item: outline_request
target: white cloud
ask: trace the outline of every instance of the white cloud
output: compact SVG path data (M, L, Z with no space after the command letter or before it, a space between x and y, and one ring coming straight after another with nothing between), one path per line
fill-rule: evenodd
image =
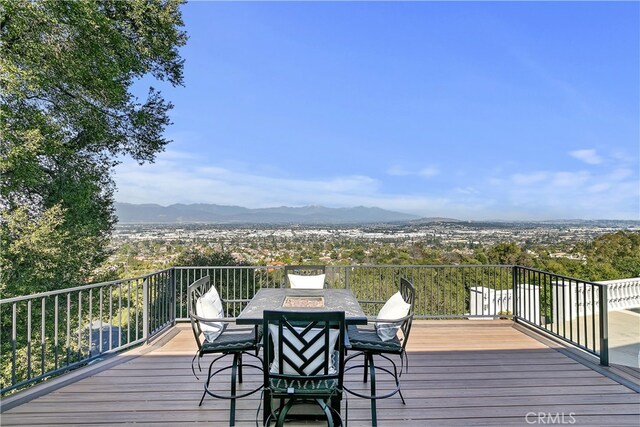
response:
M547 179L549 174L545 172L532 172L534 173L524 174L520 173L512 175L512 182L517 185L529 185L533 184L538 183Z
M582 186L590 177L588 173L580 171L581 172L563 172L554 172L551 182L554 187L569 187L574 188Z
M195 171L206 176L208 175L215 176L225 175L226 174L230 172L226 169L221 167L208 166L206 167L200 167L195 169Z
M395 165L393 166L392 166L387 170L387 174L393 176L404 176L411 175L411 173L405 169L399 166Z
M633 175L633 171L631 169L625 168L614 169L608 176L608 180L609 179L613 181L618 181L623 180L632 176Z
M637 219L640 192L637 169L622 166L601 172L536 170L511 173L505 170L495 170L488 176L475 175L472 181L451 178L449 187L440 183L434 187L427 181L404 191L388 191L384 182L372 176L360 175L334 176L310 179L289 176L288 172L273 167L257 169L254 164L236 163L213 164L197 157L184 155L178 152L160 153L157 163L141 165L128 160L116 168L117 200L121 202L170 204L177 203L210 203L245 206L250 208L282 206L322 205L332 207L373 206L425 216L444 216L462 219L542 219L565 218L618 218Z
M512 182L517 182L524 185L500 184L500 180L493 177L491 191L502 196L498 204L506 215L506 210L510 209L517 218L527 218L527 215L534 219L580 218L589 219L615 218L640 220L638 212L640 205L640 186L637 178L632 171L625 169L616 169L600 174L594 174L583 171L570 172L566 171L553 172L549 171L531 172L527 174L512 174ZM528 185L534 181L536 185Z
M193 153L175 150L166 150L158 155L156 159L167 161L173 161L192 160L196 159Z
M423 168L417 171L412 171L398 165L394 165L387 169L386 173L391 176L413 176L432 177L440 174L440 170L435 166L431 165Z
M610 189L611 185L608 183L598 183L588 187L587 190L591 193L598 193L606 191Z
M216 166L186 168L180 163L165 162L141 166L129 161L116 167L116 180L118 188L117 200L122 202L141 203L156 203L166 205L174 203L211 203L237 205L249 207L268 207L282 205L296 205L325 204L335 206L354 206L368 200L375 201L386 198L378 193L379 181L366 176L337 176L326 180L300 179L268 176Z
M469 195L478 194L480 193L478 189L475 188L470 186L466 186L468 187L459 187L454 189L454 192L465 195Z
M603 160L597 153L595 149L582 149L580 150L576 150L569 152L571 156L588 164L594 165L601 164Z
M426 177L432 177L437 175L440 173L439 169L433 166L429 166L420 170L418 174L421 176Z

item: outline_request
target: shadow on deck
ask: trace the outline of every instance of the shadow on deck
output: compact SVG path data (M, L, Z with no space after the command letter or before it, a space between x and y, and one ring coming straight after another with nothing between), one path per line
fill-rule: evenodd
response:
M379 401L378 419L380 426L393 425L401 421L403 426L572 424L579 425L638 425L640 421L640 394L570 357L558 347L510 321L415 321L408 346L410 368L402 377L402 388L407 404L395 397ZM203 388L203 380L198 381L192 376L190 362L196 348L189 325L180 324L149 345L138 348L48 382L49 389L38 386L22 395L26 402L18 405L11 403L13 396L5 399L1 422L2 426L25 425L109 425L129 423L140 425L184 425L198 422L219 425L227 425L229 402L207 397L202 407L197 407ZM260 393L238 400L237 425L254 425L262 418L259 411ZM370 425L369 401L349 396L348 422L353 426ZM254 387L263 380L259 374L246 371L244 387ZM354 389L361 383L361 373L352 371L345 379ZM381 389L392 384L380 378L378 384ZM225 389L229 382L222 381L219 388Z

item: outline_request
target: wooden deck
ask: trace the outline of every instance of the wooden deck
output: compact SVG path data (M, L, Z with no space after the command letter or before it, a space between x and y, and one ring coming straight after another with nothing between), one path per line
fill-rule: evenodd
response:
M568 424L583 425L640 425L640 394L577 362L522 331L510 321L430 321L414 323L409 345L410 370L402 378L402 388L407 404L403 406L398 396L379 401L378 419L381 426L397 425L399 420L403 426L494 425ZM156 342L110 359L56 381L63 383L59 388L2 412L1 426L26 425L111 425L127 423L142 425L185 425L198 422L213 425L227 425L229 402L207 397L202 407L198 407L203 385L191 373L190 363L195 348L189 325L179 325ZM237 413L238 425L257 425L260 393L239 400ZM348 421L351 426L370 426L369 402L349 395ZM261 381L260 374L245 372L245 385L250 388ZM348 374L346 379L353 388L361 385L361 373ZM390 384L380 379L381 388Z

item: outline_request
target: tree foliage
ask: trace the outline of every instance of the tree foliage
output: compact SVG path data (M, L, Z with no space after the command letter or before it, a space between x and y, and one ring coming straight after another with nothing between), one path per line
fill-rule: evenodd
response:
M635 277L640 277L640 233L636 233L623 231L605 234L597 238L592 242L583 246L587 259L584 276L589 280L602 280Z
M0 7L0 171L2 175L0 237L2 244L0 263L3 273L0 288L4 297L80 284L96 266L105 259L108 239L114 223L112 170L120 158L129 156L141 163L152 161L169 141L163 137L171 104L163 99L159 91L150 86L146 100L140 101L129 91L134 81L147 76L181 86L183 63L177 49L186 43L179 7L183 0L94 0L72 1L44 0L1 0Z
M237 260L230 252L211 250L200 250L190 249L180 254L175 260L175 266L246 266L251 264L246 262Z

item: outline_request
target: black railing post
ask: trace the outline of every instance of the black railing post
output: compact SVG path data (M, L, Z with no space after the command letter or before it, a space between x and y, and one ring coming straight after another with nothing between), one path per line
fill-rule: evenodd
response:
M149 318L150 320L149 311L150 311L149 304L149 293L148 278L145 278L142 283L143 289L143 307L142 334L142 338L147 341L149 337Z
M601 284L599 287L599 315L600 337L600 364L604 366L609 366L608 332L608 292L607 285Z
M171 324L175 326L176 322L177 312L177 305L178 297L177 299L176 280L176 274L175 267L171 267L170 272L170 282L171 290L170 295L172 295L172 300L173 300L170 304L170 315L172 320Z
M513 313L512 319L517 322L519 313L518 312L518 299L519 297L518 292L517 279L519 268L516 264L512 268L512 299L513 309L512 313Z

